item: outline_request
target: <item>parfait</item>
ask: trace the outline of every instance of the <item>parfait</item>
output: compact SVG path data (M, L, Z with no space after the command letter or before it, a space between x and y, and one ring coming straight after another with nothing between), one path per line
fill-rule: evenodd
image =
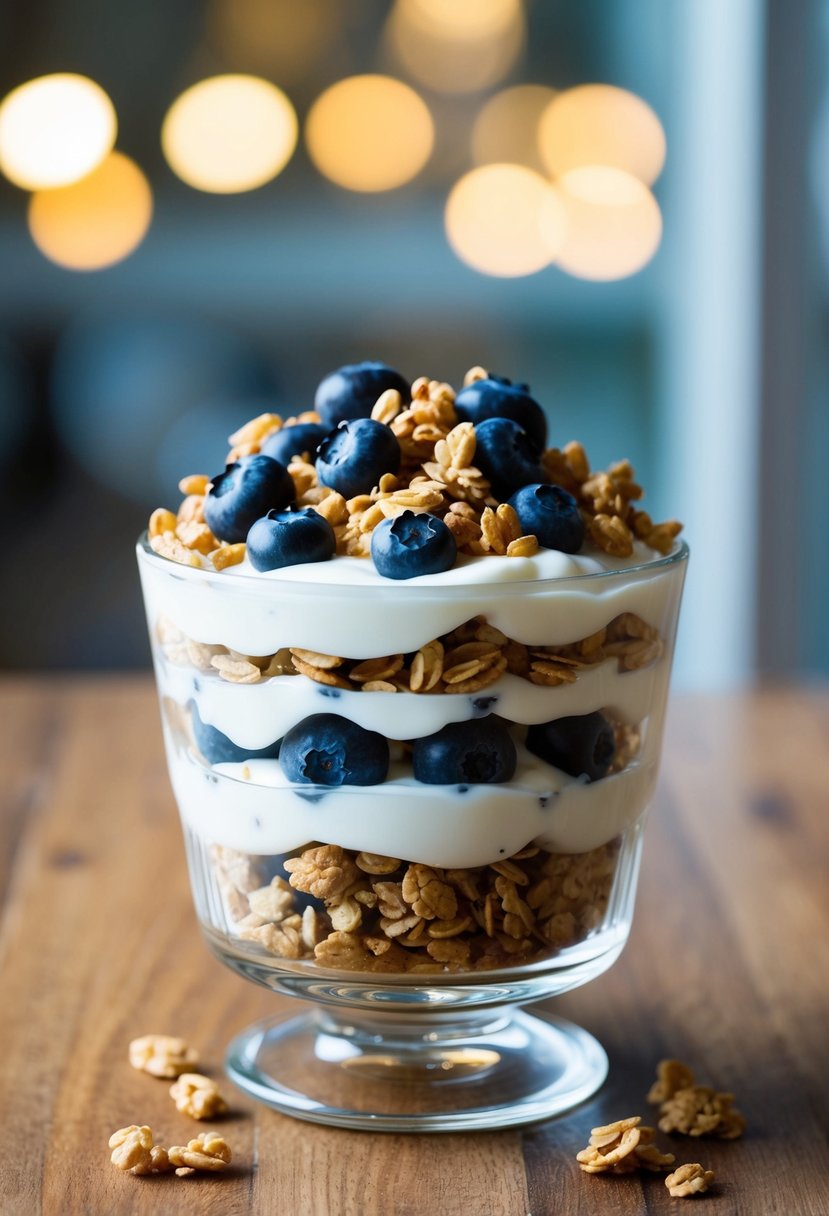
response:
M224 961L259 983L348 1005L339 977L350 977L358 1004L369 990L384 992L385 1008L455 1002L479 1008L559 992L599 973L619 954L629 929L641 834L657 771L673 644L687 550L677 540L679 523L655 523L641 506L642 491L627 460L594 472L580 443L549 446L546 414L527 388L473 368L460 391L425 376L411 384L384 364L342 367L320 383L313 409L288 419L262 414L233 435L224 473L183 477L178 510L156 510L138 549L170 770L184 829L198 915L209 942Z

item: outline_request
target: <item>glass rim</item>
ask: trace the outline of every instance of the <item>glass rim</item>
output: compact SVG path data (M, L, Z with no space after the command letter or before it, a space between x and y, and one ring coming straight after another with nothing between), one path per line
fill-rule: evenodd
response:
M611 580L647 572L657 572L686 562L690 554L690 547L684 539L677 540L673 552L637 564L620 568L556 576L498 581L486 580L475 582L420 584L412 585L409 580L386 580L381 588L365 583L303 581L298 579L262 579L253 574L237 574L226 580L224 571L188 566L156 552L149 544L149 535L146 529L138 536L136 548L152 563L172 574L197 581L221 578L238 590L274 588L284 593L294 590L303 591L313 588L334 592L366 592L389 589L406 590L409 594L458 593L474 590L493 592L506 591L516 588L538 588L587 581Z

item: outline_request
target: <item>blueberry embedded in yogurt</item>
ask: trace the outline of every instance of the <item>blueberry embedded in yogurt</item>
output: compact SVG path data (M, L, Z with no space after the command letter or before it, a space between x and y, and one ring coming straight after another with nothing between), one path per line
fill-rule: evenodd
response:
M284 426L269 436L262 444L261 453L270 457L287 466L294 457L308 455L313 459L320 443L326 436L330 428L318 423L298 423Z
M557 485L545 483L523 485L508 501L518 516L523 532L535 534L539 544L544 548L574 554L578 552L584 540L585 525L576 499L568 492Z
M284 775L292 782L334 787L344 785L368 786L382 783L387 776L390 756L388 741L379 733L365 729L350 720L334 714L316 714L305 718L285 734L279 756Z
M234 743L229 737L212 725L202 720L195 702L190 701L189 705L194 739L199 752L210 765L229 762L236 763L252 759L275 759L279 756L281 739L260 749L245 748Z
M397 439L388 427L370 418L360 418L353 421L344 421L324 438L319 447L316 462L317 475L321 484L338 492L348 499L371 491L385 473L396 473L400 466L401 454Z
M490 718L451 723L435 733L415 741L412 756L413 772L416 780L426 784L454 784L461 785L505 783L511 780L515 773L517 761L516 748L506 726L498 718Z
M369 417L378 398L390 388L400 392L405 404L410 398L410 385L400 373L381 362L366 361L357 364L344 366L326 376L316 390L315 407L325 425L332 428L342 421Z
M539 482L543 476L539 461L540 451L529 434L518 422L508 418L494 417L481 422L475 426L475 438L476 442L475 463L491 484L494 492L499 499L505 500L520 487L532 482Z
M328 560L335 554L336 538L331 524L311 507L293 508L280 512L272 511L254 523L247 535L247 553L252 566L259 571L275 570L294 565Z
M255 454L242 457L213 479L204 501L204 518L214 536L230 543L244 542L253 523L273 509L279 511L288 506L296 495L293 480L284 465L266 455Z
M564 717L529 727L526 742L528 750L543 760L564 772L576 777L584 776L590 782L604 778L609 771L615 755L615 740L612 726L600 712Z
M526 384L514 385L507 379L495 376L490 376L485 379L477 380L463 388L455 399L455 410L459 419L477 424L494 417L508 418L522 426L540 452L547 442L547 420L543 409L537 401L530 396Z
M428 513L405 510L398 516L383 520L373 531L371 537L371 557L378 572L384 577L397 580L403 580L422 575L443 573L453 567L457 554L457 547L453 534L441 519Z

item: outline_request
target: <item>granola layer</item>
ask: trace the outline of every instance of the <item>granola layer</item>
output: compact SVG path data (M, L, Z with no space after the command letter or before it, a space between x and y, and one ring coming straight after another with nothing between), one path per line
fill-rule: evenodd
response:
M443 869L327 844L315 844L282 861L278 872L265 882L269 861L215 845L210 851L214 879L220 890L231 935L275 958L314 961L322 966L348 971L430 973L492 969L539 961L586 940L602 926L608 907L621 844L615 840L582 855L559 855L531 845L490 866Z

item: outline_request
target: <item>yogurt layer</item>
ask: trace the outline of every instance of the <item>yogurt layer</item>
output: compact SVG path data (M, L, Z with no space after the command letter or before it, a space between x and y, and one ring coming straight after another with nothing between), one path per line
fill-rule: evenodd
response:
M250 761L247 765L221 764L210 770L170 743L169 754L173 786L184 821L201 839L251 854L284 854L316 840L445 868L479 866L507 858L532 840L547 850L564 853L584 853L612 839L638 819L650 801L656 774L656 760L640 761L614 776L589 784L562 774L521 749L515 780L505 785L425 786L404 775L402 766L393 766L389 780L375 787L302 788L288 784L277 761Z
M245 654L266 655L288 645L358 660L410 652L480 614L510 638L531 646L564 645L594 633L622 612L632 612L659 629L674 618L682 586L684 564L671 558L654 560L650 550L628 559L563 554L545 549L536 558L470 557L446 573L395 582L379 577L368 559L337 557L328 562L288 568L265 575L234 575L233 570L216 573L183 567L139 547L138 556L148 616L153 622L165 616L191 639L208 644L221 644Z
M195 701L201 720L215 727L240 746L254 751L273 743L304 718L317 713L335 713L365 728L402 741L430 735L449 723L483 717L491 713L525 726L569 715L585 714L604 709L623 722L634 726L665 702L670 667L663 661L635 671L619 672L616 659L610 659L580 673L576 684L542 687L507 673L481 691L464 695L349 691L321 685L302 675L275 677L254 685L231 684L217 677L166 664L159 671L160 691L182 705Z

